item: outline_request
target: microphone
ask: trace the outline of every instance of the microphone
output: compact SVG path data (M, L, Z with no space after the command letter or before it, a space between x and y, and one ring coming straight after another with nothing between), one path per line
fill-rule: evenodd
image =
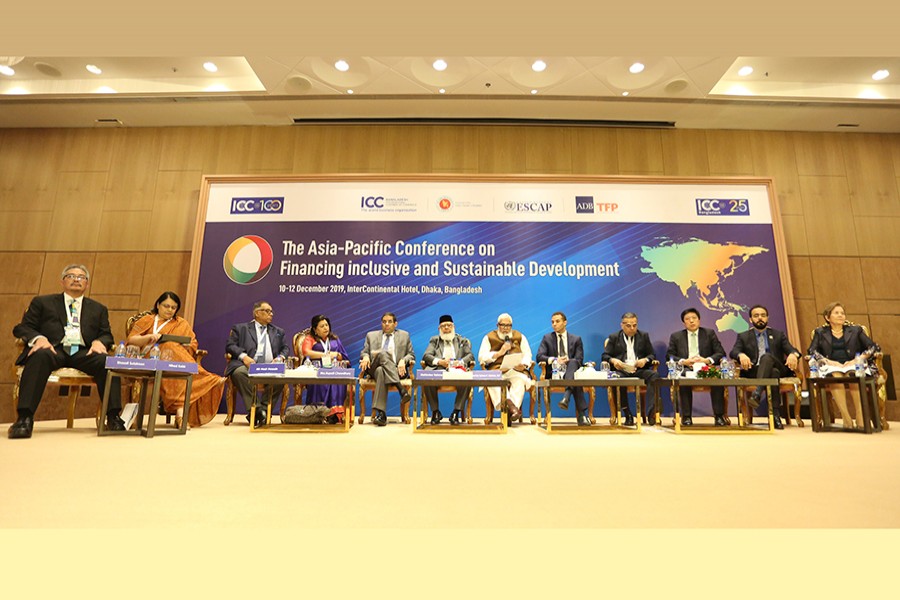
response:
M511 339L512 338L508 335L506 335L504 339L504 342L509 343Z

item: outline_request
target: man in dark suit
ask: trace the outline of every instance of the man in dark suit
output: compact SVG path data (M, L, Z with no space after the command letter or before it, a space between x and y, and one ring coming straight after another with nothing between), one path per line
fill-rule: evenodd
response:
M12 329L15 336L24 340L26 347L15 363L24 366L20 382L20 394L17 408L18 418L8 430L8 438L30 438L33 430L34 415L40 402L51 371L65 367L75 368L89 375L95 380L101 398L105 390L107 371L105 365L108 349L114 342L109 323L107 307L83 296L89 284L89 272L85 266L72 264L63 269L61 280L63 293L33 297L22 321ZM121 409L120 398L120 386L117 381L110 390L107 425L110 431L124 431L124 423L118 416Z
M693 369L695 364L716 365L725 356L725 352L714 330L701 327L699 312L696 308L688 308L681 312L681 319L686 329L671 334L666 355L674 358L687 369ZM711 387L710 394L714 413L716 426L727 426L724 416L724 387ZM692 426L692 389L683 386L680 391L682 426Z
M413 347L408 332L396 328L398 323L395 314L386 311L381 318L381 331L374 331L367 333L361 354L360 370L374 379L376 384L373 395L373 407L375 411L374 422L376 426L384 426L387 422L385 410L389 385L396 386L401 395L401 403L409 402L411 396L399 382L407 376L407 368L415 362Z
M548 364L544 371L544 378L549 380L552 376L552 361L558 361L564 372L564 379L574 379L575 372L584 364L584 352L582 340L579 336L567 332L567 318L563 312L554 312L551 318L552 333L546 334L541 340L537 354L537 362ZM583 386L571 386L566 388L564 396L559 405L562 410L568 409L569 398L574 396L576 405L577 425L591 425L588 405L584 396Z
M730 354L731 358L739 362L744 375L751 378L777 378L790 376L796 371L801 353L791 345L785 333L768 327L768 312L766 306L756 305L749 310L750 321L754 328L738 335L736 342ZM775 429L784 429L780 418L779 395L778 389L773 387L768 395L772 408ZM752 409L756 409L759 405L761 395L765 388L760 386L751 395L748 401Z
M656 395L658 391L653 384L660 376L651 364L655 361L654 350L648 333L639 330L637 314L631 312L627 312L622 315L619 332L611 334L604 344L604 352L601 360L607 362L621 375L627 377L638 377L644 381L653 396L652 400L648 401L647 411L648 423L655 424ZM634 426L634 419L626 397L622 403L626 426ZM612 392L617 393L620 388L609 388Z
M269 404L272 398L281 393L283 385L266 385L261 401L257 393L257 387L251 380L249 373L249 366L256 363L283 362L290 354L290 345L285 341L285 330L271 324L274 312L270 304L264 301L257 301L253 307L253 321L236 324L231 329L225 350L231 357L226 367L226 374L240 394L248 410L247 418L249 422L251 405L257 405L255 424L258 427L265 424Z
M474 358L469 340L455 332L455 327L451 315L442 315L439 320L439 335L432 337L423 356L424 365L427 370L441 369L448 370L452 361L457 361L464 368L468 370L474 362ZM458 387L454 404L454 409L449 420L451 425L459 425L468 395L471 388L467 387ZM442 418L439 408L437 387L423 387L423 392L432 413L431 424L438 425Z

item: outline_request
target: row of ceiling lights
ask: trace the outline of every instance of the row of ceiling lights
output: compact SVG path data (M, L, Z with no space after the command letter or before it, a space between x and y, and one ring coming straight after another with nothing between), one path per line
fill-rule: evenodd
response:
M886 69L880 69L871 75L871 78L876 81L880 81L886 79L891 73ZM738 75L742 77L746 77L752 74L754 71L753 66L746 65L741 67L738 71Z

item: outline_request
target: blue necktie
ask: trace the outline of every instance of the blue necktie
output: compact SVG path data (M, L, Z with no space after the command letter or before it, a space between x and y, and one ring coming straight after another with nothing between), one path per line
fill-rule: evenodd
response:
M71 320L73 325L80 327L76 304L75 300L72 300L69 306ZM69 347L69 355L73 355L76 354L80 346L78 344L74 344Z

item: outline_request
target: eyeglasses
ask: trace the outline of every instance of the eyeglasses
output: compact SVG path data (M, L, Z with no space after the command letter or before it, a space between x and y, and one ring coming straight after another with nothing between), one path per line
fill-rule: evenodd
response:
M512 323L498 323L498 327L512 327Z
M274 314L274 311L271 309L265 309L259 308L261 309L257 309L257 312L261 312L269 314Z
M66 274L63 278L65 279L77 281L85 281L89 279L86 275L82 275Z

